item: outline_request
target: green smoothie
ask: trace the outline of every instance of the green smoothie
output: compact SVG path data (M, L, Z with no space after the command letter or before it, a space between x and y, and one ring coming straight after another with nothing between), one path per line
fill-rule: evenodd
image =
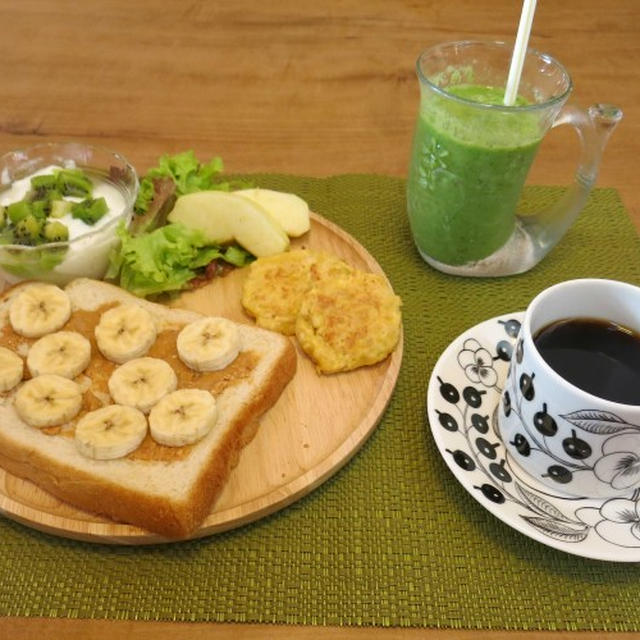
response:
M410 225L416 245L423 256L450 265L461 265L485 258L504 245L514 231L516 206L526 177L539 145L541 138L537 114L526 110L508 110L472 104L433 93L423 97L414 137L411 163L407 187L407 200ZM502 88L473 85L459 85L447 88L447 93L484 105L501 105L504 93ZM526 101L519 98L515 105L527 105Z

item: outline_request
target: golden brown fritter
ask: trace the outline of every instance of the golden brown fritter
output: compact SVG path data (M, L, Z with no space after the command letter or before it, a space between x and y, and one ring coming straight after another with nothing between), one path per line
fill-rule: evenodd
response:
M399 339L401 325L400 298L396 296L383 276L359 271L334 278L320 280L304 295L295 326L296 336L302 348L314 362L321 373L333 373L350 370L381 361L394 349Z
M254 316L258 325L287 335L293 335L295 331L295 322L304 295L314 284L325 279L333 279L340 274L349 273L353 270L347 263L328 253L302 249L287 252L273 256L260 258L251 264L248 275L243 287L242 303L246 311Z

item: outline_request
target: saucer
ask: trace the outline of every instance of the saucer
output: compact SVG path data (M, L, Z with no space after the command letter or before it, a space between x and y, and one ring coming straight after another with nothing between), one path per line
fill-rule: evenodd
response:
M505 523L521 533L548 546L568 553L593 559L621 562L640 562L640 498L633 494L623 498L594 499L573 497L551 490L521 469L506 450L498 432L497 421L501 392L507 378L509 363L524 314L517 312L487 320L464 332L445 349L435 366L429 382L427 398L427 413L434 440L448 467L463 487L485 508Z

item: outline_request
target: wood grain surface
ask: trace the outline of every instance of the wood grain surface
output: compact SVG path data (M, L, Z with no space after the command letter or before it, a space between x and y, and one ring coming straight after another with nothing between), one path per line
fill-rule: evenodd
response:
M161 153L193 148L200 157L222 155L228 172L280 172L320 176L350 172L406 175L418 94L413 63L422 49L438 42L461 39L513 39L520 10L520 0L297 0L210 2L194 0L165 3L94 0L78 3L67 0L0 0L2 91L0 102L0 152L45 140L78 139L105 145L123 152L141 172L153 164ZM626 114L605 153L598 186L616 187L640 229L640 71L640 4L638 0L538 2L530 45L553 54L568 67L574 82L573 100L582 107L597 102L616 103ZM123 622L23 618L0 620L0 637L23 638L313 638L431 638L437 640L493 638L515 640L626 639L635 634L578 634L570 631L488 632L481 631L386 629L319 629L311 627ZM530 178L534 184L566 184L571 180L578 147L574 133L562 126L546 137Z
M393 353L379 364L332 376L320 375L297 343L297 372L276 404L262 418L256 436L243 450L238 463L211 513L192 537L202 537L243 525L281 509L307 494L338 470L359 450L378 423L391 397L401 365L403 347L402 338ZM120 523L80 510L55 498L32 483L14 476L0 468L0 512L24 524L55 535L93 542L140 545L164 542L162 538L136 527ZM221 315L239 322L254 323L243 311L241 300L242 285L247 273L245 269L235 271L179 298L174 306L212 315ZM377 262L355 239L321 216L312 213L312 227L309 233L292 242L292 248L308 248L327 251L344 259L352 266L365 271L384 274Z

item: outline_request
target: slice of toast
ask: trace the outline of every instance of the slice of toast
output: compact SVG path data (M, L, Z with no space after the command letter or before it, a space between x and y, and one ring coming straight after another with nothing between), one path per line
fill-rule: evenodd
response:
M76 378L84 391L82 413L111 402L106 385L110 372L116 365L104 359L96 347L93 330L102 311L117 304L132 302L142 305L152 313L158 325L158 339L148 355L165 358L178 373L179 385L207 388L217 398L218 418L212 430L200 442L183 447L165 447L154 442L149 435L137 451L116 460L94 460L79 454L72 436L75 421L61 428L41 430L25 424L18 416L12 403L16 390L0 395L0 466L14 475L28 479L55 496L79 508L132 524L169 538L184 538L194 532L208 514L244 447L256 432L258 418L274 404L296 371L296 352L290 340L278 334L252 326L240 324L242 352L230 366L218 372L202 374L189 370L180 362L175 349L175 336L184 325L201 317L198 313L170 308L134 297L116 286L88 279L76 279L65 287L72 304L72 316L65 328L82 332L92 342L92 360L85 372ZM10 347L24 358L32 341L14 334L8 320L8 311L13 299L27 283L21 283L0 295L0 345Z

